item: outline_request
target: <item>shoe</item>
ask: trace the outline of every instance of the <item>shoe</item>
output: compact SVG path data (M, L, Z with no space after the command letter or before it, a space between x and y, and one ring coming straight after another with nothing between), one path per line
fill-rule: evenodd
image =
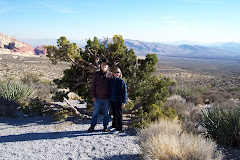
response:
M111 128L110 131L112 132L116 130L116 128Z
M88 130L89 134L90 133L94 131L94 127L92 125Z
M109 132L109 128L108 127L104 127L102 131L103 132Z
M112 132L114 133L112 134L117 134L121 132L116 130Z

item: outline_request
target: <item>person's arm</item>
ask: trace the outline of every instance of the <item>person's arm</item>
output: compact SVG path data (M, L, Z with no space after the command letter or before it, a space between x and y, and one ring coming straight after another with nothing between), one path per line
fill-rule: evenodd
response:
M124 108L126 103L127 103L127 97L128 99L127 95L128 97L127 90L127 86L125 82L123 80L122 84L123 82L122 88L123 102L121 108L123 109Z
M96 102L96 73L94 73L91 84L91 89L90 89L93 102Z

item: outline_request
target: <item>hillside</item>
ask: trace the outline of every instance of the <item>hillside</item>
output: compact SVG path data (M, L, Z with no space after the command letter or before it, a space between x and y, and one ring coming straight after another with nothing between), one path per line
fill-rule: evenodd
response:
M162 56L181 57L193 58L214 59L235 60L239 61L240 59L240 50L239 52L227 50L220 49L212 47L209 47L197 45L191 45L183 44L178 46L176 45L165 44L161 43L149 42L145 42L136 40L132 40L126 39L125 44L128 48L132 48L137 54L141 55L145 55L148 53L155 53Z

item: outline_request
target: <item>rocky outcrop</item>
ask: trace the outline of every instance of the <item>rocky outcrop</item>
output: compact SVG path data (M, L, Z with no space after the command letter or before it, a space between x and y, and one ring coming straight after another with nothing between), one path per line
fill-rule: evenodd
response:
M28 44L17 40L13 37L5 35L2 33L0 33L0 53L3 54L15 54L23 56L34 56L35 54L33 47Z
M46 55L46 48L45 50L44 46L37 46L34 50L36 55Z

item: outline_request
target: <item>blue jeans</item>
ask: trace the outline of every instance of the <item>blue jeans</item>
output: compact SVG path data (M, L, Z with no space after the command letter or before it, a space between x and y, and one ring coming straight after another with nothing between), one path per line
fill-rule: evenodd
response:
M102 100L97 98L96 97L96 102L93 103L93 107L94 107L92 114L91 125L93 127L95 127L97 123L98 116L101 110L101 107L103 107L103 126L106 127L108 126L110 116L109 115L109 99Z

